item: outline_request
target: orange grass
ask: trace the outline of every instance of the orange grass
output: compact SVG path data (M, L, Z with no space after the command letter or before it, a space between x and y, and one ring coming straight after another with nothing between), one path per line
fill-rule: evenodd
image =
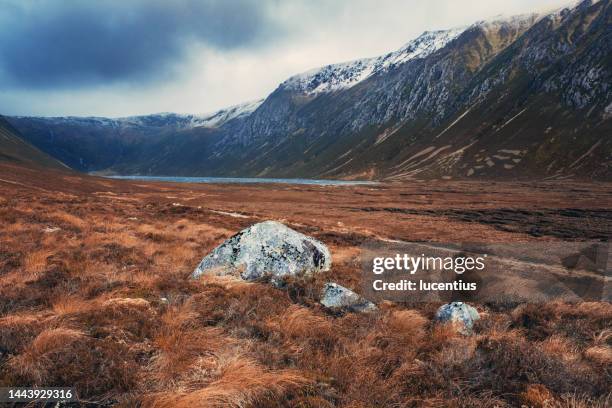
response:
M605 302L525 304L490 307L479 305L484 315L471 338L460 335L451 327L434 324L433 317L438 304L381 304L377 312L367 314L331 313L318 304L322 286L328 279L359 289L359 232L372 231L374 226L344 219L340 229L337 220L317 219L334 232L322 237L337 255L331 272L306 279L288 280L284 288L276 288L265 282L249 283L215 276L191 281L189 275L202 256L234 232L253 221L216 214L206 208L208 197L190 193L192 200L180 199L180 193L140 192L132 185L129 194L111 190L114 184L104 179L91 193L23 195L20 199L0 198L0 386L75 386L82 398L100 406L147 407L331 407L354 408L379 407L576 407L610 407L609 381L612 362L612 306ZM315 234L323 232L305 217L294 222ZM247 212L237 198L235 211L256 214L271 205L267 195L265 205ZM447 222L428 216L433 231L444 231ZM173 207L171 203L201 200L196 206ZM48 225L62 228L53 232L43 232Z

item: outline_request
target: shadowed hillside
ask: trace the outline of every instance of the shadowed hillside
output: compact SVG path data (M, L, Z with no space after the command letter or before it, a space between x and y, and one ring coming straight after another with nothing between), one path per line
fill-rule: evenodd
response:
M55 159L23 140L17 130L0 115L0 162L7 162L17 164L22 164L40 167L46 167L58 169L67 167Z

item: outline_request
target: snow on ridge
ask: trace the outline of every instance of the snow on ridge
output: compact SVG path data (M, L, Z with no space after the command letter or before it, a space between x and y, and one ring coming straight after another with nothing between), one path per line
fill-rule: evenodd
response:
M501 14L488 19L479 21L471 25L470 27L478 27L486 29L503 26L508 26L525 29L531 26L534 22L548 13L527 13L523 14L509 16Z
M377 73L382 72L411 60L425 57L442 48L464 31L464 27L449 30L429 31L425 32L396 51L377 57L360 59L352 61L328 65L320 68L316 68L291 77L281 84L282 88L306 93L312 95L349 88Z
M488 19L479 21L473 24L471 27L479 26L484 28L503 25L509 25L517 27L523 26L527 27L531 25L535 22L547 18L560 18L568 11L579 9L577 8L593 5L599 2L601 0L568 0L562 5L557 7L530 13L526 13L517 15L507 15L501 14Z
M187 114L169 113L167 112L155 114L125 117L114 119L122 124L127 124L146 125L166 121L178 124L183 128L206 127L218 127L231 120L249 115L263 103L264 99L250 101L225 108L215 112L203 114Z
M381 56L328 65L310 70L293 76L281 83L280 87L288 90L301 92L310 95L315 95L349 88L371 76L380 72L384 72L408 61L429 56L446 45L467 30L477 27L486 30L494 29L503 26L509 26L521 29L527 29L539 19L551 15L551 11L546 12L530 13L509 16L499 15L487 20L481 20L471 25L447 30L429 31L425 32L396 51ZM574 6L590 2L593 3L599 0L573 0Z
M264 99L258 99L260 100L251 101L231 106L210 114L200 115L197 118L194 122L196 126L217 127L233 119L240 118L249 115L257 109L264 101Z
M78 125L92 125L112 127L153 127L172 126L182 129L188 129L196 127L218 127L231 120L247 116L255 110L263 103L264 99L251 101L225 108L215 112L204 114L183 114L166 112L144 115L138 115L114 118L101 117L95 116L65 116L43 117L14 116L18 119L27 119L31 118L44 120L52 123L61 124L71 123Z

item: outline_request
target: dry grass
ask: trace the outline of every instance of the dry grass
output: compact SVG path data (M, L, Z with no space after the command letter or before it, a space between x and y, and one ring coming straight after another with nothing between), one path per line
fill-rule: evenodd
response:
M255 361L239 354L231 353L216 358L211 364L214 368L211 373L212 381L206 383L196 383L197 388L187 392L172 392L161 393L145 399L143 407L194 407L211 408L233 407L238 408L250 406L266 406L282 400L286 400L291 396L305 392L312 381L291 370L273 371L267 370Z
M51 309L56 316L60 316L72 315L86 311L90 310L92 307L92 302L83 300L82 298L76 297L62 297L52 303Z
M30 276L35 277L39 274L44 271L47 265L48 258L54 253L49 250L38 250L40 251L29 252L25 257L25 263L24 268L26 273L30 274Z
M612 367L612 347L605 345L607 346L595 346L587 348L584 353L585 357L589 360L604 367Z
M304 338L311 337L313 333L317 333L322 337L331 337L333 334L333 325L331 321L323 316L318 315L309 309L295 305L291 305L283 314L278 317L277 324L272 326L277 331L290 338Z
M34 385L41 385L49 382L51 374L47 368L48 360L49 356L55 353L60 353L69 348L71 344L80 340L85 336L82 332L70 329L61 328L44 330L30 344L23 353L9 360L8 364L12 371L13 375L23 378L28 378Z
M433 324L432 318L438 304L403 305L387 303L371 314L330 314L318 304L322 284L330 278L350 287L360 287L358 268L359 238L351 232L367 228L347 228L328 237L336 257L333 270L323 276L290 281L281 290L264 282L246 283L226 278L209 277L195 281L187 278L202 256L250 220L218 215L207 210L164 203L162 195L131 195L138 200L123 200L120 193L24 196L18 200L0 199L0 352L0 386L75 386L83 398L104 405L155 407L491 407L610 407L609 383L612 361L612 305L604 302L586 302L575 305L556 303L487 308L472 337L459 336L451 327ZM45 232L47 226L56 226L62 229Z
M50 219L56 221L58 224L66 226L75 228L81 231L87 230L90 225L82 218L76 215L63 211L54 211L47 215Z
M27 229L27 225L21 222L18 221L5 225L0 232L8 236L21 233L25 230Z
M551 405L554 401L554 397L552 393L544 386L540 384L530 384L526 389L521 395L523 403L531 407L538 408L545 408Z

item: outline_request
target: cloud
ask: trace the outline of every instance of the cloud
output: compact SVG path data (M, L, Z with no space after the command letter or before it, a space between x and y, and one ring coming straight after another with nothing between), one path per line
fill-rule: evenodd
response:
M282 29L270 16L264 3L245 0L130 0L99 0L95 1L69 0L44 0L40 1L0 0L0 82L5 86L33 89L57 89L129 81L144 82L166 76L176 71L192 48L202 46L220 50L234 50L268 44Z
M10 115L78 115L123 116L167 111L187 113L210 112L234 104L264 97L290 76L318 66L360 58L384 54L398 48L424 31L462 26L500 14L510 15L555 8L571 0L513 0L509 1L467 0L115 0L0 0L0 113Z

